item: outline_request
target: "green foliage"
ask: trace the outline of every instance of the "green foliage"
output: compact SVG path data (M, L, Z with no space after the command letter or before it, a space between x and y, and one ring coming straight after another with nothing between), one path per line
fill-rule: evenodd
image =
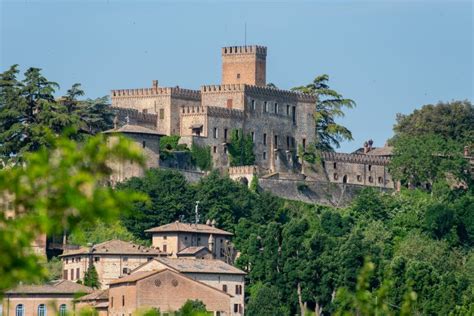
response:
M95 266L91 261L85 273L83 281L83 285L96 289L100 288L101 284L100 284L97 272Z
M249 188L252 192L258 192L259 187L258 176L254 174L252 177L252 178Z
M200 169L204 171L205 170L211 170L212 168L212 161L211 150L210 146L200 146L196 144L192 144L191 151L192 159L195 165Z
M282 299L281 294L275 286L268 285L264 285L260 283L253 287L253 292L247 305L246 315L251 316L267 316L282 315L286 314L284 308L279 304Z
M133 161L141 164L143 160L139 152L127 139L121 139L115 144L107 146L102 136L98 135L89 139L81 145L65 138L50 137L48 141L52 149L40 148L37 152L24 155L24 165L0 170L0 195L13 196L13 206L16 212L15 219L8 219L2 210L0 214L0 252L2 256L0 263L0 293L20 281L25 282L39 281L46 277L47 272L41 265L36 256L29 250L31 242L40 234L62 234L64 230L72 231L81 223L91 223L98 219L109 220L130 209L132 201L143 197L132 192L117 191L102 184L110 177L111 171L106 162L110 159Z
M159 309L157 308L146 308L144 309L140 309L135 311L133 315L138 316L161 316L161 313Z
M86 225L80 223L78 227L68 238L68 244L86 246L90 243L97 244L110 240L115 239L143 244L144 242L138 239L129 231L127 229L122 222L118 220L107 223L99 220L93 223L89 223Z
M255 155L253 151L253 143L252 136L249 134L244 135L243 130L241 129L234 129L231 131L230 142L228 145L229 158L230 162L230 166L242 166L253 165L255 162Z
M205 305L202 301L198 300L187 300L183 306L177 311L176 316L205 316L212 315L212 313L207 311Z
M45 263L45 268L47 271L47 280L58 280L62 278L62 264L61 260L57 257L54 257Z
M474 145L474 108L469 100L462 101L440 102L436 105L428 104L408 115L397 114L396 123L394 127L395 137L390 141L395 142L399 137L406 136L414 136L418 137L428 134L434 134L446 140L451 140L463 146Z
M311 94L317 97L314 114L316 125L316 136L317 140L315 146L317 151L333 151L334 147L339 148L341 141L348 140L352 140L352 133L345 127L336 123L336 119L344 116L344 108L352 108L356 105L353 100L345 98L340 94L328 86L329 76L325 74L316 77L313 82L305 86L294 87L292 90L301 92Z
M470 182L470 175L466 172L468 169L468 162L464 159L462 148L453 141L449 140L445 140L439 136L430 134L419 136L399 136L394 144L394 156L390 163L390 170L393 178L399 180L404 184L409 184L413 186L419 186L424 183L428 183L430 188L437 182L442 181L446 181L448 174L454 176L458 181Z
M69 137L78 140L84 139L86 135L92 135L111 126L113 113L111 111L106 97L93 100L78 101L77 97L85 94L77 83L68 91L66 96L60 99L55 99L54 94L59 85L46 79L38 68L30 68L25 72L23 81L18 80L18 65L12 65L10 69L0 74L0 137L1 141L0 152L0 159L18 161L24 153L38 150L43 146L51 146L50 130L56 135L69 129Z
M180 137L179 135L172 135L168 136L164 136L160 138L160 152L162 152L168 150L168 151L175 150L178 148L178 144Z

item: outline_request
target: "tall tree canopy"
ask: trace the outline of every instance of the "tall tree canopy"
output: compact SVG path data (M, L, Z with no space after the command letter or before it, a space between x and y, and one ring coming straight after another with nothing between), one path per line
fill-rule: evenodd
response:
M0 74L0 157L4 160L21 158L24 153L38 150L41 146L48 145L47 132L51 131L57 135L69 129L70 136L75 139L83 139L85 135L91 135L112 126L113 115L105 97L92 100L78 101L78 97L84 94L79 84L74 84L64 97L57 99L54 95L59 87L57 83L50 81L43 76L40 68L28 68L24 74L24 79L20 81L18 77L19 72L18 65L13 65L6 71Z
M339 93L329 87L329 76L325 74L315 77L312 83L305 86L294 87L292 90L315 95L317 99L315 107L315 112L316 132L317 140L315 145L317 150L328 151L334 151L334 148L339 148L342 141L347 140L352 140L352 134L349 129L337 123L336 119L344 116L344 108L352 108L356 105L353 100L345 98Z

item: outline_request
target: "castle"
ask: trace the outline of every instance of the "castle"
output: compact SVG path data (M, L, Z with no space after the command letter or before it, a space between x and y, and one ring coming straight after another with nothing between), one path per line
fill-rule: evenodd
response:
M117 109L120 122L127 121L127 133L134 138L152 134L180 136L180 142L186 144L189 149L193 145L210 147L214 168L226 171L234 178L248 178L255 173L262 177L292 178L390 188L396 187L387 170L390 155L389 150L367 148L363 152L350 154L334 153L323 153L323 168L305 167L303 161L298 155L298 148L305 150L308 145L315 142L315 122L314 118L316 99L314 95L279 89L267 86L266 79L266 66L267 48L262 46L233 46L222 48L222 77L220 85L203 85L200 90L191 90L178 87L160 87L157 80L153 80L152 87L139 89L123 89L111 91L112 107ZM234 129L252 137L255 160L255 166L230 167L228 149L231 133ZM158 162L159 152L155 152L156 158L147 157ZM124 175L115 180L122 180L128 176ZM146 148L144 139L141 147Z

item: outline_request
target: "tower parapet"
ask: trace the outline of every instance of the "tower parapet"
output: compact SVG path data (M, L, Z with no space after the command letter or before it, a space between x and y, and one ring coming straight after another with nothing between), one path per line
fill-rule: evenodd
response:
M222 84L247 84L261 86L266 86L266 62L267 48L263 46L258 46L254 45L252 46L231 46L222 48Z
M150 88L128 89L111 90L111 94L112 98L119 97L151 97L159 95L168 95L179 98L195 100L199 101L201 98L200 91L198 90L185 89L178 87L156 87Z

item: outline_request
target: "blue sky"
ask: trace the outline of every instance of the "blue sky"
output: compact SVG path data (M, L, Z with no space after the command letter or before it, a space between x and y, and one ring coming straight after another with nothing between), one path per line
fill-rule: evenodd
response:
M158 79L161 85L198 89L202 84L218 84L220 80L220 46L244 44L244 25L247 24L247 44L267 45L267 80L285 89L310 82L318 74L329 73L331 87L357 102L357 108L349 111L341 122L352 130L355 141L342 144L341 151L351 151L370 138L380 147L391 135L396 113L409 113L425 104L456 99L473 99L473 5L471 1L272 1L257 2L245 1L173 1L51 1L29 0L8 1L0 0L1 19L0 56L1 72L17 62L23 70L31 66L43 68L46 77L61 84L61 94L76 82L81 83L88 97L106 96L111 89L149 87L153 79Z

